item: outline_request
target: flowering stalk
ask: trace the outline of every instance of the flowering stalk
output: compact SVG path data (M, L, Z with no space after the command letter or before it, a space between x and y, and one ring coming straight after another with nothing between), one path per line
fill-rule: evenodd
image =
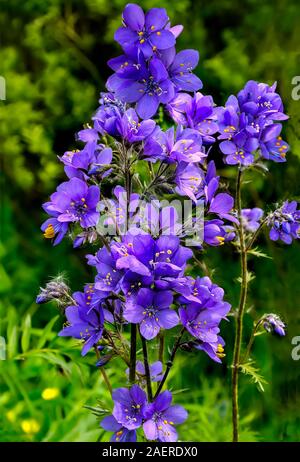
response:
M137 430L142 429L147 441L176 442L179 437L174 426L187 420L187 412L178 404L173 405L171 391L163 390L179 348L186 352L204 352L216 363L221 363L225 355L225 343L220 333L220 325L232 308L224 298L224 290L212 282L206 263L194 258L204 275L194 278L186 273L188 263L194 256L191 246L202 250L209 246L217 247L238 240L241 259L241 283L240 300L236 315L236 330L232 370L233 438L237 442L239 437L238 381L241 368L241 349L248 280L247 255L265 223L270 229L270 238L289 244L300 237L300 212L296 201L285 202L263 220L264 211L258 208L242 209L241 193L243 169L263 159L283 163L289 146L280 136L282 125L278 122L286 119L281 99L273 85L249 81L237 96L231 95L223 107L217 107L211 96L200 93L202 82L193 72L198 63L199 53L195 50L184 50L176 53L176 41L183 29L182 25L172 26L164 8L153 8L145 13L139 5L129 4L124 7L121 27L115 32L115 38L123 50L122 55L109 60L108 64L113 71L106 84L107 92L101 93L100 104L89 125L77 134L77 140L84 144L80 150L68 151L60 158L69 181L61 183L43 206L49 217L41 226L45 238L57 245L67 235L73 238L74 249L87 244L96 246L96 253L86 255L87 263L96 269L93 282L86 284L82 292L72 293L61 278L50 281L37 297L37 304L56 300L66 316L66 321L59 335L82 341L82 357L94 348L98 359L97 364L113 400L112 414L105 417L101 423L103 429L112 432L111 441L137 442ZM210 146L217 142L225 164L238 166L236 200L226 191L220 192L221 186L214 161L210 159ZM103 366L118 358L124 360L129 384L113 390ZM267 331L284 335L284 325L275 314L264 315L262 324ZM169 202L165 208L163 191L177 199L178 204L189 200L191 213L188 217ZM154 117L161 105L175 123L164 131ZM179 332L172 347L169 359L164 365L164 350L169 348L164 332L179 327ZM139 161L148 163L149 180L146 186L139 178ZM153 339L158 349L158 360L152 363L149 344ZM137 335L139 331L142 349L137 352ZM130 347L123 336L123 332L130 335ZM198 216L200 209L203 213L201 224ZM153 397L153 383L158 385Z
M238 229L240 250L241 266L241 283L240 298L238 308L236 315L236 328L234 346L232 370L232 413L233 435L233 441L236 442L239 440L239 397L238 395L239 391L238 387L240 359L243 328L243 321L245 308L247 297L248 284L247 265L247 253L245 245L244 230L242 224L242 204L241 197L242 175L242 171L240 168L238 172L236 193L238 217L239 221Z

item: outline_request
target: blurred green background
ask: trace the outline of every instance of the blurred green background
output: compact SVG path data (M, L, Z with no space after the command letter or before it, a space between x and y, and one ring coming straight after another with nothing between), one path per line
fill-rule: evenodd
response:
M45 217L40 206L65 176L56 156L75 146L74 134L87 122L95 109L109 71L106 65L107 59L120 53L120 49L113 41L114 30L119 26L122 9L127 2L122 0L0 0L0 74L6 78L7 100L0 102L1 207L0 280L0 333L7 341L7 361L0 361L0 441L88 441L105 440L94 415L82 406L95 406L100 399L109 410L111 403L100 377L92 353L83 361L73 340L58 339L56 334L63 322L54 305L37 306L34 301L40 285L59 273L65 273L74 291L93 278L92 269L83 265L86 249L74 251L68 241L54 248L43 238L39 228ZM216 104L223 104L229 94L237 92L249 78L271 83L276 79L290 119L286 124L285 136L291 147L287 164L270 165L270 175L264 177L257 173L245 189L245 204L269 207L278 200L289 197L300 198L300 181L299 101L292 101L292 78L300 73L300 3L296 0L212 0L208 1L182 0L174 2L147 0L138 2L145 9L166 6L173 24L182 23L186 29L178 40L178 49L195 48L200 51L200 62L197 71L204 83L203 93L213 94ZM257 364L268 383L263 394L244 376L241 380L242 439L253 441L298 441L300 436L300 363L291 359L291 339L300 333L300 247L298 242L291 247L272 243L262 236L260 246L272 259L250 259L250 266L257 276L251 285L245 335L249 335L254 318L266 312L278 312L288 324L288 334L283 340L264 334L257 339L254 350ZM186 441L230 441L230 365L233 342L233 321L222 326L227 345L227 355L222 366L207 359L204 354L180 354L169 381L174 390L189 389L175 396L190 412L190 418L180 429L180 439ZM206 266L215 270L214 280L225 288L228 300L236 307L238 299L238 256L228 247L210 249L205 255ZM114 386L120 386L124 381L122 369L117 359L106 369ZM193 274L201 274L201 269L194 267Z

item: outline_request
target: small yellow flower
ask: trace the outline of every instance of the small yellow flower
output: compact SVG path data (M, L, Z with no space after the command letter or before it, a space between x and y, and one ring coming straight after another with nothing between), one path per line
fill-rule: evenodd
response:
M33 434L39 432L40 428L40 424L34 419L27 419L29 420L24 420L21 422L21 426L24 433L29 434Z
M43 390L42 394L42 398L45 400L51 400L56 398L59 394L59 389L57 388L47 388Z

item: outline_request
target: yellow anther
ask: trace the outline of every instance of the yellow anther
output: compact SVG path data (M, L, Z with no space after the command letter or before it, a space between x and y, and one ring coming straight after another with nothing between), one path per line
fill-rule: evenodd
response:
M46 229L44 233L45 234L43 234L46 239L50 239L54 237L55 236L55 232L54 228L52 224L49 224Z

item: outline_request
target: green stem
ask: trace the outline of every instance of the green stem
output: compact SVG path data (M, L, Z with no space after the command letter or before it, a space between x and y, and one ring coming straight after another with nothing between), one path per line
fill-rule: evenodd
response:
M180 342L185 330L183 327L177 337L172 350L169 360L167 364L166 370L162 379L157 389L155 394L154 399L158 396L162 389L171 369L172 368L175 356L180 344Z
M246 351L245 355L243 357L243 363L245 363L249 357L255 338L257 332L259 328L263 321L263 319L260 319L256 324L253 329Z
M112 387L110 383L109 379L103 366L99 368L100 370L100 372L109 391L112 396ZM97 346L95 346L94 349L98 360L100 360L100 356L99 352L97 348Z
M143 337L141 333L140 334L140 339L141 337L143 355L145 371L148 399L151 402L153 398L152 391L151 383L151 379L149 363L148 357L147 346L145 338Z
M243 321L245 308L247 297L248 284L247 273L247 252L246 250L244 233L242 225L241 214L242 206L241 195L242 171L239 169L237 181L236 198L239 223L238 230L240 242L241 270L241 285L239 305L238 307L236 319L236 327L232 369L232 414L233 436L233 441L238 443L239 437L239 391L238 386L241 348L243 329Z

